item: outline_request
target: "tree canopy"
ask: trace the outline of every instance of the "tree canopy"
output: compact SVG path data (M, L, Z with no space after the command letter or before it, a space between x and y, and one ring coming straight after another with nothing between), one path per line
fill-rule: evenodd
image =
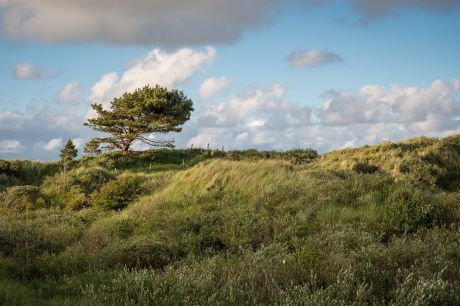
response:
M88 119L85 125L90 127L97 131L112 134L108 137L101 137L92 139L85 147L85 152L96 153L101 149L114 150L118 149L125 153L128 152L133 142L138 141L145 143L151 146L164 147L174 147L174 140L160 140L148 137L148 134L157 133L180 132L184 123L189 120L193 107L193 102L182 91L172 90L156 85L155 87L145 86L130 93L125 93L120 97L112 100L110 109L104 109L102 105L97 103L92 104L92 108L96 113L95 117Z

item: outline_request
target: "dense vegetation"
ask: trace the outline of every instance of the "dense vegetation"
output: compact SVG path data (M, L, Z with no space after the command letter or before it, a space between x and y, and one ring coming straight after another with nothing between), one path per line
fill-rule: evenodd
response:
M460 305L460 134L442 139L418 138L399 143L385 143L375 146L331 152L320 156L311 150L296 150L285 152L181 150L153 150L126 157L116 153L84 157L67 165L66 170L60 164L23 161L0 161L0 305L228 305L280 304L284 305Z

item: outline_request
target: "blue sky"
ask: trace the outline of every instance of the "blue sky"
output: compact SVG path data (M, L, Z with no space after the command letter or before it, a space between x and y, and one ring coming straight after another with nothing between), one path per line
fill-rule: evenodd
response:
M89 106L94 101L108 106L111 98L149 83L182 89L194 101L195 111L180 134L173 136L178 147L203 146L234 148L282 149L312 147L322 152L343 147L377 143L383 139L398 140L418 135L441 136L458 132L460 113L460 0L443 0L434 2L417 0L373 1L278 1L178 0L162 1L136 0L128 4L120 0L101 0L110 10L86 0L62 0L59 5L47 0L0 0L0 53L2 60L0 75L0 158L57 159L59 150L68 138L73 138L80 148L95 134L82 124L88 116Z

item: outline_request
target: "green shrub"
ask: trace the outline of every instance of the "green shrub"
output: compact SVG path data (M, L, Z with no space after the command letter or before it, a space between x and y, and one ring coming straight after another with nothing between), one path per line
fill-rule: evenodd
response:
M358 173L372 174L373 173L377 172L379 169L379 167L371 164L365 163L357 163L353 165L352 170Z
M84 208L90 205L88 198L91 193L100 189L103 184L114 178L107 170L99 167L91 167L89 168L79 168L66 172L61 172L46 178L41 188L47 202L52 206L63 208L66 207L70 209L76 210Z
M460 305L460 297L456 294L455 290L451 284L443 279L442 279L441 275L444 271L441 271L429 279L418 278L412 273L409 274L400 285L396 292L393 305L411 305L415 306L434 305Z
M98 250L96 257L100 261L100 265L110 268L119 266L122 267L124 266L130 268L144 268L161 269L171 262L174 257L168 247L163 243L149 237L136 237L130 240L119 241L115 240L115 242L102 249Z
M117 210L122 209L129 205L133 201L142 193L143 189L142 183L145 178L135 175L128 174L119 176L116 180L110 181L104 185L102 187L99 191L93 194L92 199L93 203L97 206L101 207L105 209L113 210Z
M438 166L427 163L422 160L418 158L412 158L403 161L400 166L400 170L404 177L416 187L429 188L434 188L437 183L437 179L440 175L442 171Z
M286 153L287 157L291 159L292 163L297 164L307 163L310 162L318 157L318 152L312 149L294 149L292 150L286 151Z
M104 169L100 167L91 167L89 168L83 167L72 170L69 174L72 178L72 185L79 185L83 189L86 194L89 194L96 190L99 190L104 184L110 180L114 179L114 176Z
M428 191L424 191L408 186L401 186L394 191L387 199L388 206L387 215L387 220L396 232L413 232L421 228L429 228L436 226L449 225L455 218L453 210L447 207L447 203L444 203L442 199L437 199Z
M3 206L14 209L22 211L26 209L31 209L44 207L44 201L41 196L40 189L35 186L25 185L23 186L15 186L9 188L1 194L1 199Z

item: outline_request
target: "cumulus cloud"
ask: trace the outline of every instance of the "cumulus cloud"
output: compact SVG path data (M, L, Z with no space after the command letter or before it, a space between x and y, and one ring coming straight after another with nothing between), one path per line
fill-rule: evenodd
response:
M311 49L313 50L301 50L292 52L288 57L289 64L293 67L300 67L315 68L319 66L340 62L344 62L343 61L342 57L338 54L325 50Z
M245 29L258 27L270 21L270 13L283 2L279 0L230 0L158 0L154 1L146 0L100 0L96 1L86 0L0 0L1 24L3 35L16 40L32 39L44 42L106 42L118 44L151 44L171 46L200 45L219 43L227 43L236 40Z
M62 137L58 137L60 138L54 138L49 140L43 147L44 149L48 151L52 151L56 149L60 146L61 146L63 140Z
M85 139L87 140L94 134L91 130L83 126L84 118L84 113L77 112L76 108L71 105L66 105L54 104L48 105L46 104L41 107L34 109L30 108L27 113L9 110L0 111L0 131L1 139L15 139L21 143L14 152L4 152L6 157L49 160L58 158L55 148L63 143L58 140L70 138L74 139L76 144L81 144Z
M310 107L297 104L286 100L285 95L286 89L280 85L275 85L268 88L260 89L252 89L238 95L231 96L221 103L206 106L197 117L195 125L196 134L188 140L187 145L205 146L209 143L219 148L223 146L237 148L257 145L261 147L277 147L293 139L291 129L304 127L311 124L311 111Z
M284 100L285 88L279 84L266 89L260 89L250 90L241 95L235 95L230 97L224 102L217 104L208 105L200 115L198 119L201 126L220 126L224 127L247 126L264 126L268 128L279 128L285 125L308 125L310 122L310 117L311 109L306 106L301 106Z
M19 63L17 64L13 73L14 77L18 79L42 79L49 78L53 76L52 72L38 65L28 62L22 62L24 63Z
M17 130L23 128L25 122L31 118L31 116L24 114L8 110L4 110L6 111L0 111L0 130Z
M22 152L25 148L19 140L13 139L8 139L6 140L1 140L0 143L0 153L7 154L13 153L17 153Z
M321 151L378 143L386 139L395 141L420 135L437 136L460 132L460 83L458 79L447 82L437 80L425 87L392 86L388 88L376 85L365 85L356 93L333 91L328 92L323 105L318 109L313 110L315 120L311 119L312 111L309 107L285 101L285 88L278 85L265 89L255 89L239 95L232 96L223 102L206 106L198 116L194 125L189 126L195 131L186 144L205 147L209 142L211 147L242 148L255 147L261 149L286 149L300 147L312 147Z
M101 103L107 107L112 99L121 95L125 92L129 92L148 84L153 85L157 84L167 87L171 87L185 82L197 72L205 72L206 64L215 58L217 51L209 46L206 50L198 51L188 48L183 48L171 53L164 52L159 49L155 49L147 54L146 56L124 72L120 78L115 72L106 74L92 87L90 100L96 102Z
M67 84L63 87L63 88L59 93L57 97L57 101L61 103L66 103L72 105L77 105L80 103L83 93L83 89L82 85L78 82L72 82Z
M224 89L229 85L230 85L231 81L225 77L221 77L217 78L209 78L204 81L201 85L198 92L199 93L199 97L204 100L211 98Z
M363 86L358 94L334 91L329 92L327 100L320 111L320 117L323 125L340 125L344 126L357 123L380 123L378 122L401 124L407 129L414 132L436 132L458 128L460 112L460 101L458 97L459 90L457 86L457 80L449 82L444 82L437 80L428 87L415 87L393 86L387 89L376 85Z

